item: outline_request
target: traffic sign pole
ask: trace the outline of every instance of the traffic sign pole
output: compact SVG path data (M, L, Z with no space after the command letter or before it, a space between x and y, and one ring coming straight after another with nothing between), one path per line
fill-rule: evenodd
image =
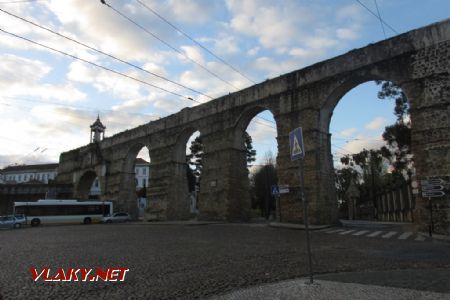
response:
M303 203L303 216L305 228L306 242L308 259L309 263L310 283L313 284L313 279L312 260L310 242L309 228L308 215L308 204L304 192L304 162L305 150L303 140L303 135L301 126L290 132L289 137L289 146L291 157L291 161L300 160L300 186L301 190L300 195L300 199Z
M300 170L301 198L302 203L303 201L304 221L305 228L306 242L307 249L309 268L310 282L312 285L313 281L312 257L311 253L310 240L309 230L308 213L307 208L308 210L308 204L306 198L304 194L304 166L303 159L300 159Z
M432 206L431 197L428 197L429 208L430 216L429 232L429 236L432 237L432 233L434 230L433 217L432 213L433 211Z

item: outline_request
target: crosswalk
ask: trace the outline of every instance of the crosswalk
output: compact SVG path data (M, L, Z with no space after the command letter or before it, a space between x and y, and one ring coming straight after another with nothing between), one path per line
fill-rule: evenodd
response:
M361 229L336 228L327 228L318 231L329 234L333 234L364 237L371 238L391 239L406 240L412 240L422 242L428 239L425 237L427 236L409 231L404 232L396 231L371 230L365 229L363 230Z

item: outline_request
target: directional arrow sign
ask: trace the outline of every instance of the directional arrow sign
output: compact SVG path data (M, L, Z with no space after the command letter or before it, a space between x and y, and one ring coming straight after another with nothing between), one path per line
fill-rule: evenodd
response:
M279 185L279 192L280 194L289 193L289 186L287 185Z
M421 185L430 185L428 184L437 185L441 185L445 183L445 181L443 179L439 178L429 178L425 180L421 180Z
M304 158L305 153L304 152L304 147L303 140L302 129L303 128L299 127L290 132L289 137L289 141L291 157L291 161L292 161Z
M443 185L429 184L427 185L423 185L422 188L423 191L442 191L444 190L444 186Z
M446 194L442 191L422 191L422 197L430 197L428 198L441 197L445 195Z

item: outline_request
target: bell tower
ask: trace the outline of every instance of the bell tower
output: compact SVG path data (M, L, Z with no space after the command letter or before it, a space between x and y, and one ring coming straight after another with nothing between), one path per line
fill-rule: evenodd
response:
M104 136L104 133L106 128L101 122L98 114L98 116L95 122L90 126L91 130L90 139L90 143L94 143L103 140Z

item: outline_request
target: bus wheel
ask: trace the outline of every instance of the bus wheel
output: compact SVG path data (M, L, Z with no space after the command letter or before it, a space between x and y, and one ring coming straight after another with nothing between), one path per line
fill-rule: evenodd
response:
M84 220L84 224L91 224L91 218L85 218Z
M36 227L40 225L40 220L38 219L32 219L31 222L31 226Z

